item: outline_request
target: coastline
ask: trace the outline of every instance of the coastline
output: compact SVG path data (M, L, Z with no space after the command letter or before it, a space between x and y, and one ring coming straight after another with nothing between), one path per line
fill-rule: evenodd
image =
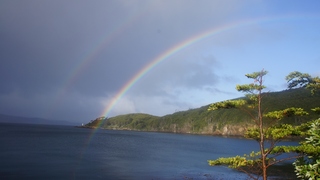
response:
M123 129L111 128L101 128L89 126L85 126L85 125L83 126L74 126L77 128L97 129L106 130L122 131L145 132L165 133L176 134L184 134L195 135L212 136L218 137L233 138L247 139L251 139L252 138L247 138L242 135L234 134L236 135L230 134L226 135L222 134L212 133L200 133L182 132L164 131L156 131L140 130L126 129L128 128ZM305 139L305 137L291 136L281 140L284 141L299 141Z

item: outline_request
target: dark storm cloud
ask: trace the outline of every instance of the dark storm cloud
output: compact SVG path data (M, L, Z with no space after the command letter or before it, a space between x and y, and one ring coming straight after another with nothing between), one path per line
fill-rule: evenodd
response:
M169 4L162 1L93 1L89 3L85 1L2 1L1 6L0 18L2 26L0 47L2 48L0 56L2 61L0 83L4 85L0 95L4 112L14 113L14 106L21 114L31 115L37 112L56 112L62 115L41 113L40 116L65 117L70 118L79 108L96 113L98 108L101 112L101 98L111 97L144 66L162 52L205 28L209 27L212 22L218 23L231 12L240 7L224 3L215 3L192 1L175 1ZM137 92L151 96L160 92L164 98L172 97L183 88L201 88L218 80L210 67L212 63L201 60L193 62L192 60L171 62L163 69L150 75L150 79L136 87ZM220 18L207 18L214 15L219 15ZM224 10L216 7L223 6ZM204 17L208 21L201 21ZM193 7L202 7L200 10ZM83 106L88 103L92 106ZM129 99L126 103L131 104ZM130 106L129 109L136 109Z
M104 44L103 39L110 34L117 21L121 21L124 17L119 17L115 12L119 14L124 13L123 10L116 11L116 9L111 10L108 6L115 7L112 1L103 3L95 1L91 3L66 1L42 1L16 2L12 1L2 8L3 15L1 21L4 27L1 31L1 37L4 37L1 43L2 51L1 55L2 63L1 70L2 74L0 82L8 84L1 91L8 92L19 88L26 95L40 93L48 91L56 91L59 86L69 86L67 90L72 90L86 94L101 94L106 91L115 91L121 86L136 69L140 67L139 58L135 58L134 53L140 52L131 47L137 47L131 42L126 41L121 44L113 42L108 42ZM106 49L98 50L100 46L105 46ZM135 63L131 65L128 63L134 59Z
M273 5L263 1L247 0L242 1L208 0L174 0L169 2L161 0L107 0L94 0L90 1L78 0L64 0L48 1L30 0L26 1L10 0L1 0L0 5L0 57L1 61L0 70L1 74L0 79L0 113L83 121L99 116L127 83L148 64L164 53L180 44L186 40L210 29L217 28L229 23L241 21L245 19L273 15ZM243 67L242 61L246 62L250 60L246 55L256 55L267 54L259 49L271 49L276 41L284 41L291 35L286 32L296 29L270 28L257 25L248 29L243 29L220 34L209 42L202 42L174 53L139 79L121 96L110 115L135 112L153 113L159 115L208 103L207 97L214 95L219 99L230 98L228 89L238 82L237 75L241 70L245 71L252 66L261 66L262 60L247 63L247 69L238 67ZM268 41L268 47L257 48L251 44L258 45ZM280 10L290 12L290 9ZM277 53L266 53L270 55Z
M85 104L90 104L89 97L93 97L106 92L112 92L119 88L128 77L128 73L132 71L126 69L121 57L111 55L104 57L99 56L99 50L94 54L102 38L112 31L112 27L116 26L114 22L120 21L124 17L120 17L113 12L117 11L120 15L123 11L114 9L111 11L106 10L108 6L114 7L113 2L103 3L96 1L89 3L81 1L2 1L0 15L1 25L0 34L2 39L0 43L1 51L0 55L1 61L0 72L1 70L0 83L2 86L0 93L2 111L12 114L20 113L24 115L33 116L46 116L42 112L50 111L51 106L58 102L71 114L78 109L87 109L79 106L78 100L82 98ZM77 98L71 94L59 93L60 91L80 93ZM66 113L60 113L59 118L69 118L72 116L62 115ZM122 66L124 69L121 77L118 69ZM58 97L63 95L65 100L59 102ZM87 94L88 98L80 95ZM119 53L124 54L124 49ZM77 113L73 113L75 118Z

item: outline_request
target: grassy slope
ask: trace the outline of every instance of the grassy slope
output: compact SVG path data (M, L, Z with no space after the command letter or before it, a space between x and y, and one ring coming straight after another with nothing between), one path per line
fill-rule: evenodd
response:
M130 130L153 131L173 132L190 133L215 134L221 132L222 128L228 126L239 126L236 128L245 127L253 122L247 112L237 109L223 109L215 111L207 111L208 105L202 107L185 111L182 111L160 117L140 113L123 115L110 118L103 123L102 127L109 129L126 129ZM309 90L307 90L300 88L302 89L296 89L269 93L265 94L262 105L266 112L271 111L278 110L290 107L301 107L308 111L311 115L303 117L295 117L284 119L283 122L287 123L296 124L318 118L318 115L314 114L310 109L314 107L320 107L320 94L312 96Z

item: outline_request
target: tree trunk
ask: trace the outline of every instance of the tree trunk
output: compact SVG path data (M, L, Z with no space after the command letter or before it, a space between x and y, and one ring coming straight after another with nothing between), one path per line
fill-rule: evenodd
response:
M259 142L261 154L262 166L263 180L267 180L267 168L266 159L267 154L265 152L264 141L265 143L264 134L264 129L263 122L262 109L261 105L262 99L262 92L260 88L258 95L258 116L259 120L260 138L260 142ZM259 78L259 84L261 88L263 83L262 77L262 73Z
M262 162L262 166L263 180L267 180L267 169L266 158L266 154L264 153L261 154ZM263 152L262 150L261 152Z

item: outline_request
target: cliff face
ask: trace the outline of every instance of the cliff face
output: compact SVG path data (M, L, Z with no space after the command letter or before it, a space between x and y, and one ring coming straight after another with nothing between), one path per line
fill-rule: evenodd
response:
M243 126L237 125L225 125L223 128L223 129L221 133L223 135L228 135L243 136L247 129L248 128Z
M178 126L177 124L172 124L168 127L166 128L162 127L161 129L146 129L122 127L114 127L116 126L110 127L104 127L105 129L122 130L144 131L161 132L177 133L196 134L212 135L233 136L243 136L246 131L249 127L253 127L250 125L226 125L222 126L217 124L209 124L204 128L200 130L195 130L191 125L187 123L182 126Z
M217 124L207 124L209 125L200 130L196 131L191 127L190 126L182 128L180 131L175 131L173 132L181 133L200 134L214 135L233 136L243 136L249 126L247 127L244 125L226 125L222 126ZM219 127L220 126L222 127Z

